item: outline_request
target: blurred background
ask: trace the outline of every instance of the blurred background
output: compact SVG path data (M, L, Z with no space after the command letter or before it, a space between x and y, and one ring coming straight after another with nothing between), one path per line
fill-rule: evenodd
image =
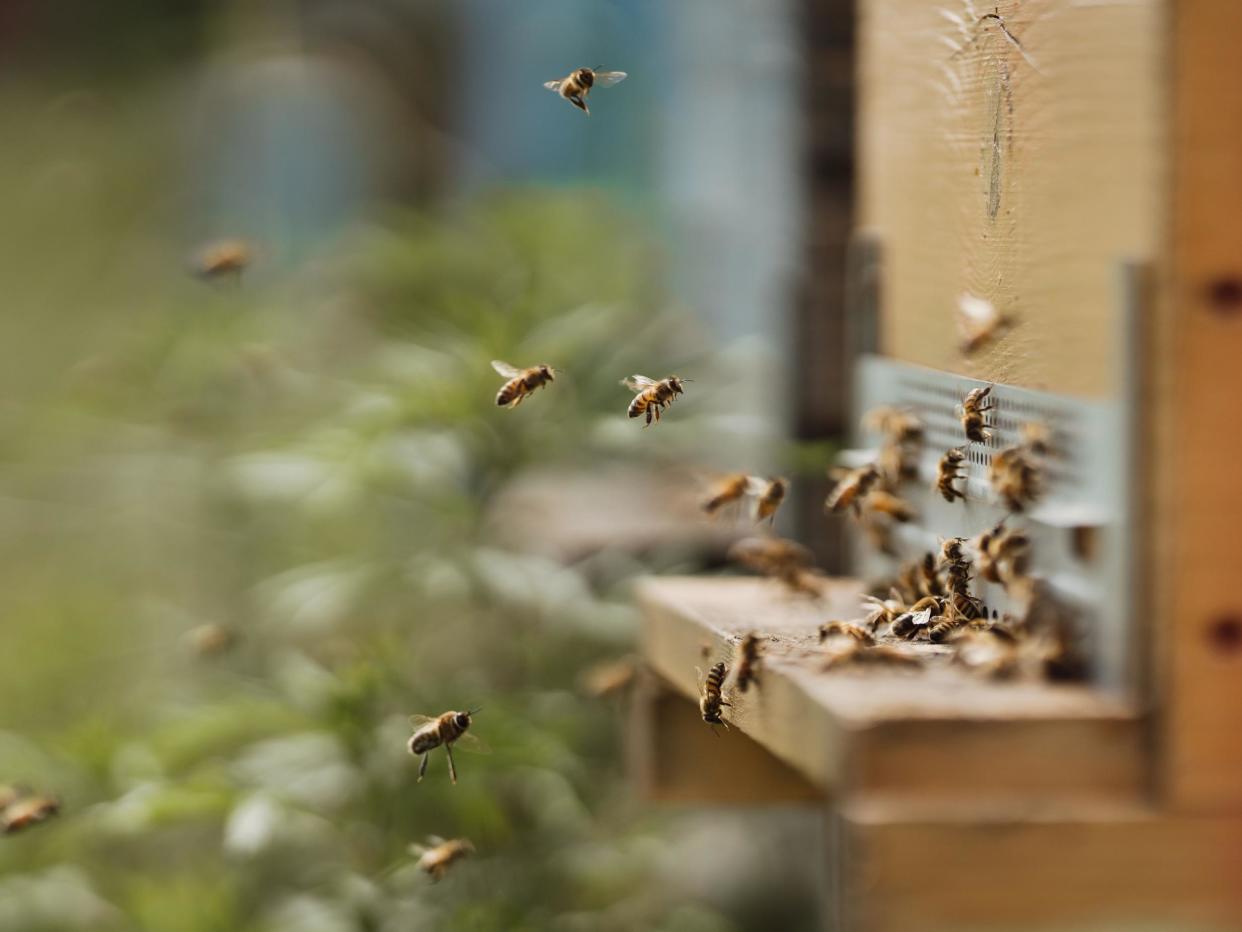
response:
M621 748L622 702L586 695L583 671L631 652L637 623L626 592L636 574L713 568L736 526L696 515L697 484L714 469L818 478L842 418L840 295L850 195L851 4L800 0L280 0L11 1L0 6L1 249L0 496L5 676L0 677L0 783L59 797L60 817L0 841L0 929L203 930L734 930L818 927L820 825L802 814L686 811L645 805L627 785ZM457 755L461 783L450 787L440 753L421 785L406 747L409 714L474 707L491 755ZM621 378L634 372L696 379L657 429L627 420ZM563 368L556 384L513 412L496 408L492 358ZM579 66L629 71L626 83L592 94L589 119L540 86ZM433 887L406 847L431 835L470 837L478 854ZM249 242L254 261L237 276L195 276L201 249L226 238ZM795 500L780 527L810 534Z

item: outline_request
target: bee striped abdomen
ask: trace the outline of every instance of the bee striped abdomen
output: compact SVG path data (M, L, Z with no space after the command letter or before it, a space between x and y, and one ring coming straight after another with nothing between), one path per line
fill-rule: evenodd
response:
M506 406L514 402L519 396L524 387L524 380L520 377L512 379L503 385L499 391L496 398L496 402L498 406Z

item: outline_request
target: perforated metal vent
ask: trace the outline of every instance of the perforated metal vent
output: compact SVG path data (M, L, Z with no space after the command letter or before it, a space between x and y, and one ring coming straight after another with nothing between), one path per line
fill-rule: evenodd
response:
M916 412L924 423L926 438L919 461L919 479L907 482L900 492L918 511L918 520L896 528L895 542L901 556L894 560L858 544L857 563L862 575L879 577L893 572L898 564L937 547L940 537L970 537L995 524L1005 515L988 483L988 466L996 452L1018 442L1023 423L1040 421L1052 431L1053 453L1046 461L1044 495L1032 508L1010 520L1027 528L1033 542L1033 571L1047 579L1074 610L1090 652L1094 674L1101 683L1122 686L1127 675L1126 623L1128 584L1127 508L1129 501L1126 425L1117 403L1094 402L996 384L991 392L996 407L986 415L992 435L986 443L967 443L960 421L960 402L969 391L989 383L866 355L857 366L856 405L859 422L865 412L881 405L904 407ZM966 502L947 503L933 489L938 461L945 450L966 444ZM878 451L880 436L863 434L850 458L856 462L873 459ZM989 606L1004 612L1009 603L1001 586L979 584L980 593ZM1082 547L1085 537L1093 541L1090 549Z

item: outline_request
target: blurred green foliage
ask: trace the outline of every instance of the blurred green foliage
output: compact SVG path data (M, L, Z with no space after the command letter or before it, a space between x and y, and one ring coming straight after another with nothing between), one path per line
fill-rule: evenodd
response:
M197 930L622 929L713 930L735 928L718 910L657 882L677 857L669 828L628 799L619 761L619 709L611 702L583 700L574 686L583 667L622 651L633 635L633 612L615 592L596 592L574 569L491 546L481 524L491 497L529 464L591 464L638 456L618 376L673 371L672 347L702 347L703 337L669 307L647 239L617 208L582 192L500 194L434 213L394 213L294 265L260 262L238 287L192 281L177 263L157 269L134 257L76 323L56 321L30 358L56 371L14 381L3 453L7 674L0 682L0 777L61 795L63 815L28 832L0 839L0 928ZM494 753L457 755L461 784L451 787L439 752L421 785L405 748L408 714L482 705L476 726ZM564 366L557 383L515 411L497 410L491 359ZM479 853L435 887L415 869L406 846L431 834L471 837ZM194 631L216 624L237 637L231 650L196 652ZM677 456L686 438L662 444L655 430L642 435L657 456Z

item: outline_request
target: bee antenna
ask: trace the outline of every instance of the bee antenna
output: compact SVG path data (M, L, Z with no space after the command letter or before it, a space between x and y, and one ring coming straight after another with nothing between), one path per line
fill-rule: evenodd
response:
M468 710L467 713L472 716L476 714L481 711L482 707L478 707Z

